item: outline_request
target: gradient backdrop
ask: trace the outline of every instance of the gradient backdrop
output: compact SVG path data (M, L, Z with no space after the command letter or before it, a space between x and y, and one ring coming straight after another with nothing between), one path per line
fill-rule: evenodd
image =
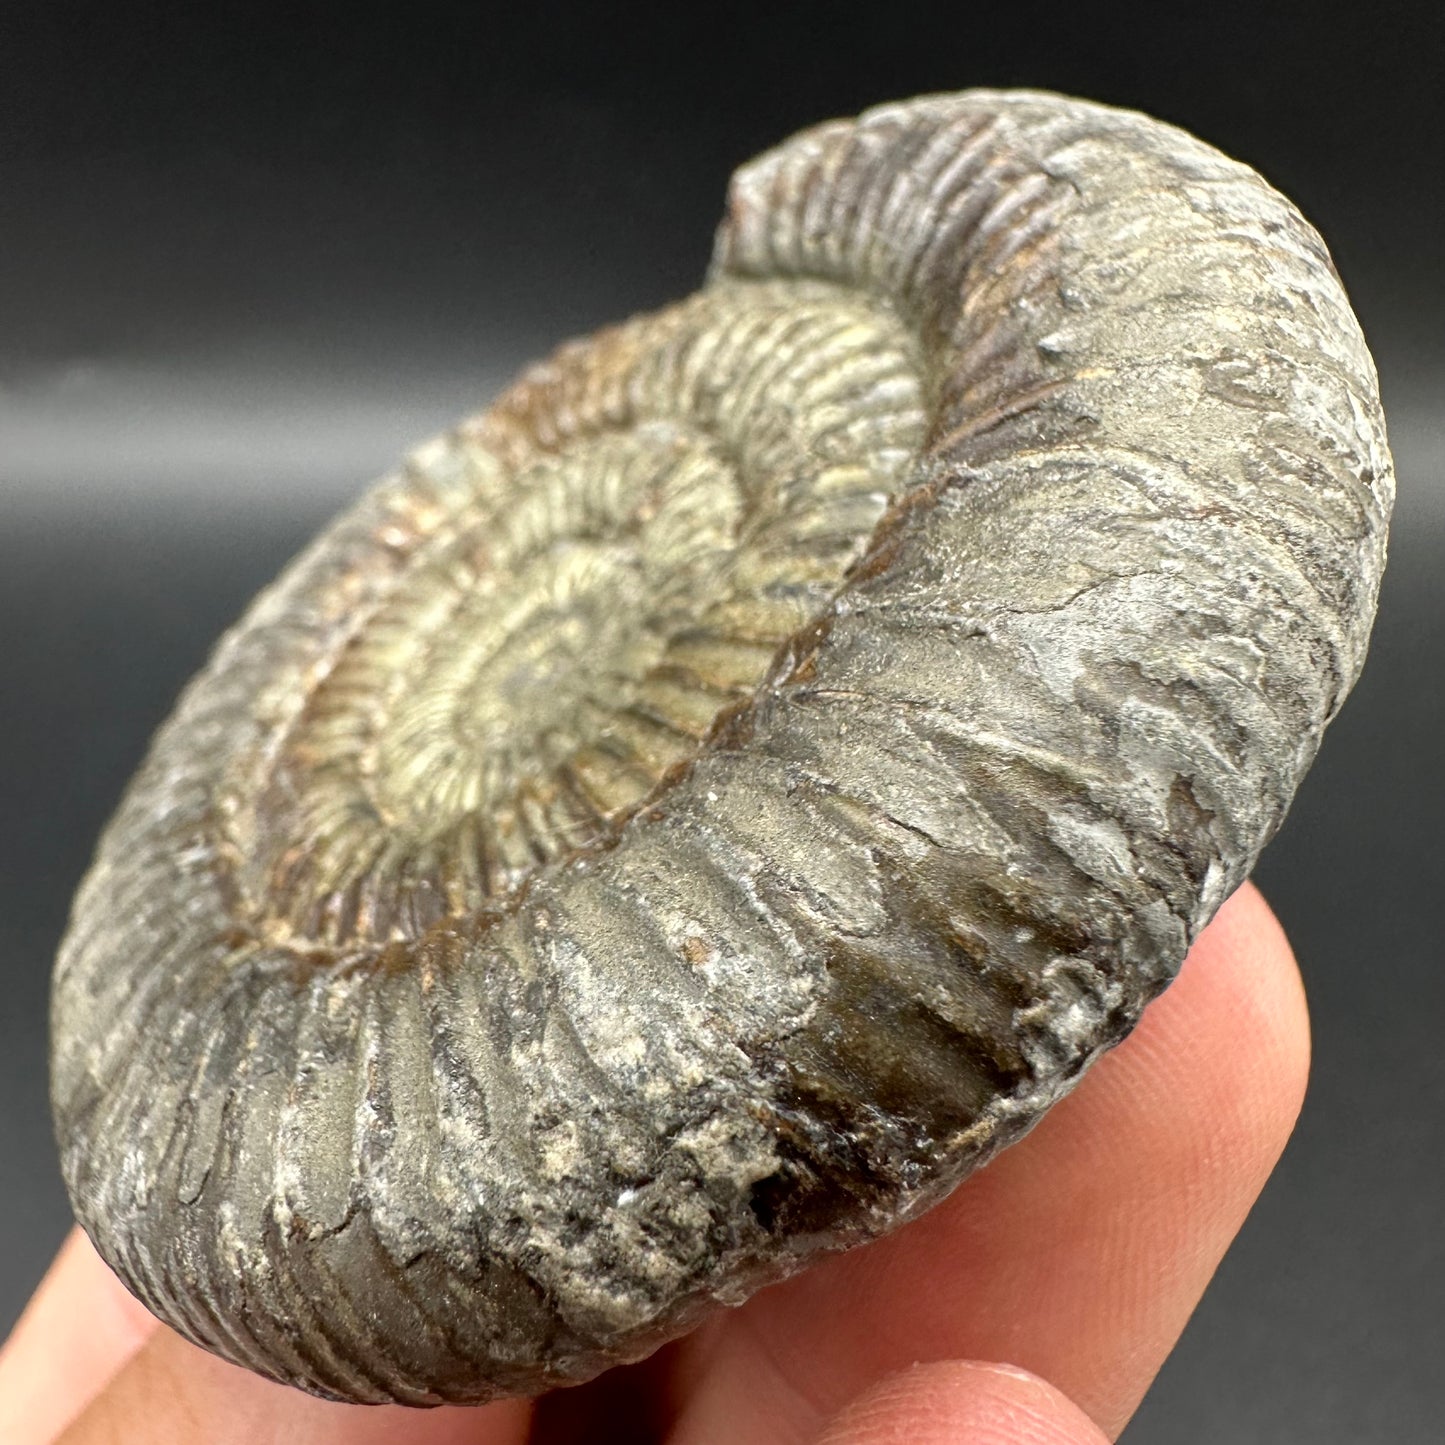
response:
M314 529L410 445L484 402L519 366L564 338L690 291L701 275L730 168L801 125L923 90L1020 84L1068 91L1155 112L1254 164L1300 204L1329 240L1378 359L1399 472L1400 502L1373 657L1258 877L1293 937L1310 986L1316 1033L1315 1080L1295 1142L1128 1437L1129 1444L1438 1441L1444 1336L1445 1096L1441 738L1445 733L1445 462L1440 335L1445 318L1445 10L1427 3L1362 5L1348 22L1313 5L909 5L718 6L398 5L192 7L7 0L0 12L0 1250L0 1331L9 1326L69 1223L49 1131L45 1091L46 978L72 887L147 737L219 631Z

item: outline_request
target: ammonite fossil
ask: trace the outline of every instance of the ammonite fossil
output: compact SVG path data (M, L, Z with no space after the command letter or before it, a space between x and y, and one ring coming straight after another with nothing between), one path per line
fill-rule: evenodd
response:
M185 1336L233 1360L323 1395L366 1401L474 1401L581 1379L646 1351L806 1260L906 1222L1027 1128L1134 1022L1271 835L1364 658L1394 485L1370 358L1322 241L1290 204L1242 164L1143 116L1035 92L917 98L806 131L738 171L705 287L677 305L564 347L476 418L422 449L318 538L225 638L157 736L80 889L54 978L53 1094L65 1174L80 1222L132 1290Z

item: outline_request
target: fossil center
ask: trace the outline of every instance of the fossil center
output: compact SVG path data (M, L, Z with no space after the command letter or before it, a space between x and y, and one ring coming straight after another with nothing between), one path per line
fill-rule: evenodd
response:
M915 345L892 312L852 290L814 282L732 284L607 334L596 345L564 351L544 376L518 383L509 412L520 429L500 492L484 488L436 535L416 543L394 584L351 637L275 746L263 837L237 839L250 896L267 899L271 929L291 938L386 943L509 894L537 867L599 840L701 745L718 713L757 690L780 643L824 609L891 498L906 484L924 432ZM545 403L570 418L564 435L526 436L531 411Z

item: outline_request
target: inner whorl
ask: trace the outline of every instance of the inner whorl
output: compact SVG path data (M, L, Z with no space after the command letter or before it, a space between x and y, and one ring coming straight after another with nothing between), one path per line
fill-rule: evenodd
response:
M229 633L159 733L82 882L54 976L52 1090L65 1176L80 1223L133 1291L189 1339L270 1376L334 1398L432 1403L534 1391L634 1358L811 1257L897 1227L1023 1131L1131 1026L1271 835L1364 658L1394 487L1371 361L1321 240L1254 172L1167 125L1039 93L973 92L914 100L804 132L736 174L706 288L677 306L564 348L473 421L422 449L318 539Z
M500 905L540 866L613 839L617 825L699 751L719 715L753 696L780 645L826 606L917 459L925 419L916 344L890 310L853 289L802 280L721 282L688 302L573 346L523 380L489 415L413 463L419 474L453 467L462 477L460 503L438 516L427 490L402 492L384 544L404 557L365 605L348 604L335 633L291 671L281 715L230 784L235 818L228 840L248 906L260 929L279 939L364 946L417 937L440 920Z

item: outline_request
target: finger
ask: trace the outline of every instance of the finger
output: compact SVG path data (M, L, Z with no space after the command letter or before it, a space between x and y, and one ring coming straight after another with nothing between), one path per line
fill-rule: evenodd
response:
M780 1445L804 1441L867 1383L920 1359L1000 1359L1031 1369L1073 1398L1111 1435L1121 1430L1175 1340L1289 1136L1302 1099L1308 1064L1308 1027L1298 973L1284 936L1257 891L1246 885L1197 941L1177 981L1150 1007L1132 1037L1102 1061L1026 1140L1006 1151L935 1210L895 1236L825 1262L716 1322L684 1348L697 1386L673 1438L681 1445L740 1438Z
M167 1327L161 1327L60 1438L60 1445L191 1445L203 1440L209 1445L440 1445L518 1445L526 1438L530 1408L527 1401L508 1401L481 1408L443 1407L434 1409L336 1404L269 1381L194 1347Z
M49 1441L73 1418L157 1326L157 1321L123 1286L78 1228L73 1228L0 1353L0 1440L18 1445Z
M823 1430L816 1445L1107 1445L1107 1438L1079 1407L1040 1378L1011 1366L972 1362L943 1362L913 1368L888 1378L864 1394Z

